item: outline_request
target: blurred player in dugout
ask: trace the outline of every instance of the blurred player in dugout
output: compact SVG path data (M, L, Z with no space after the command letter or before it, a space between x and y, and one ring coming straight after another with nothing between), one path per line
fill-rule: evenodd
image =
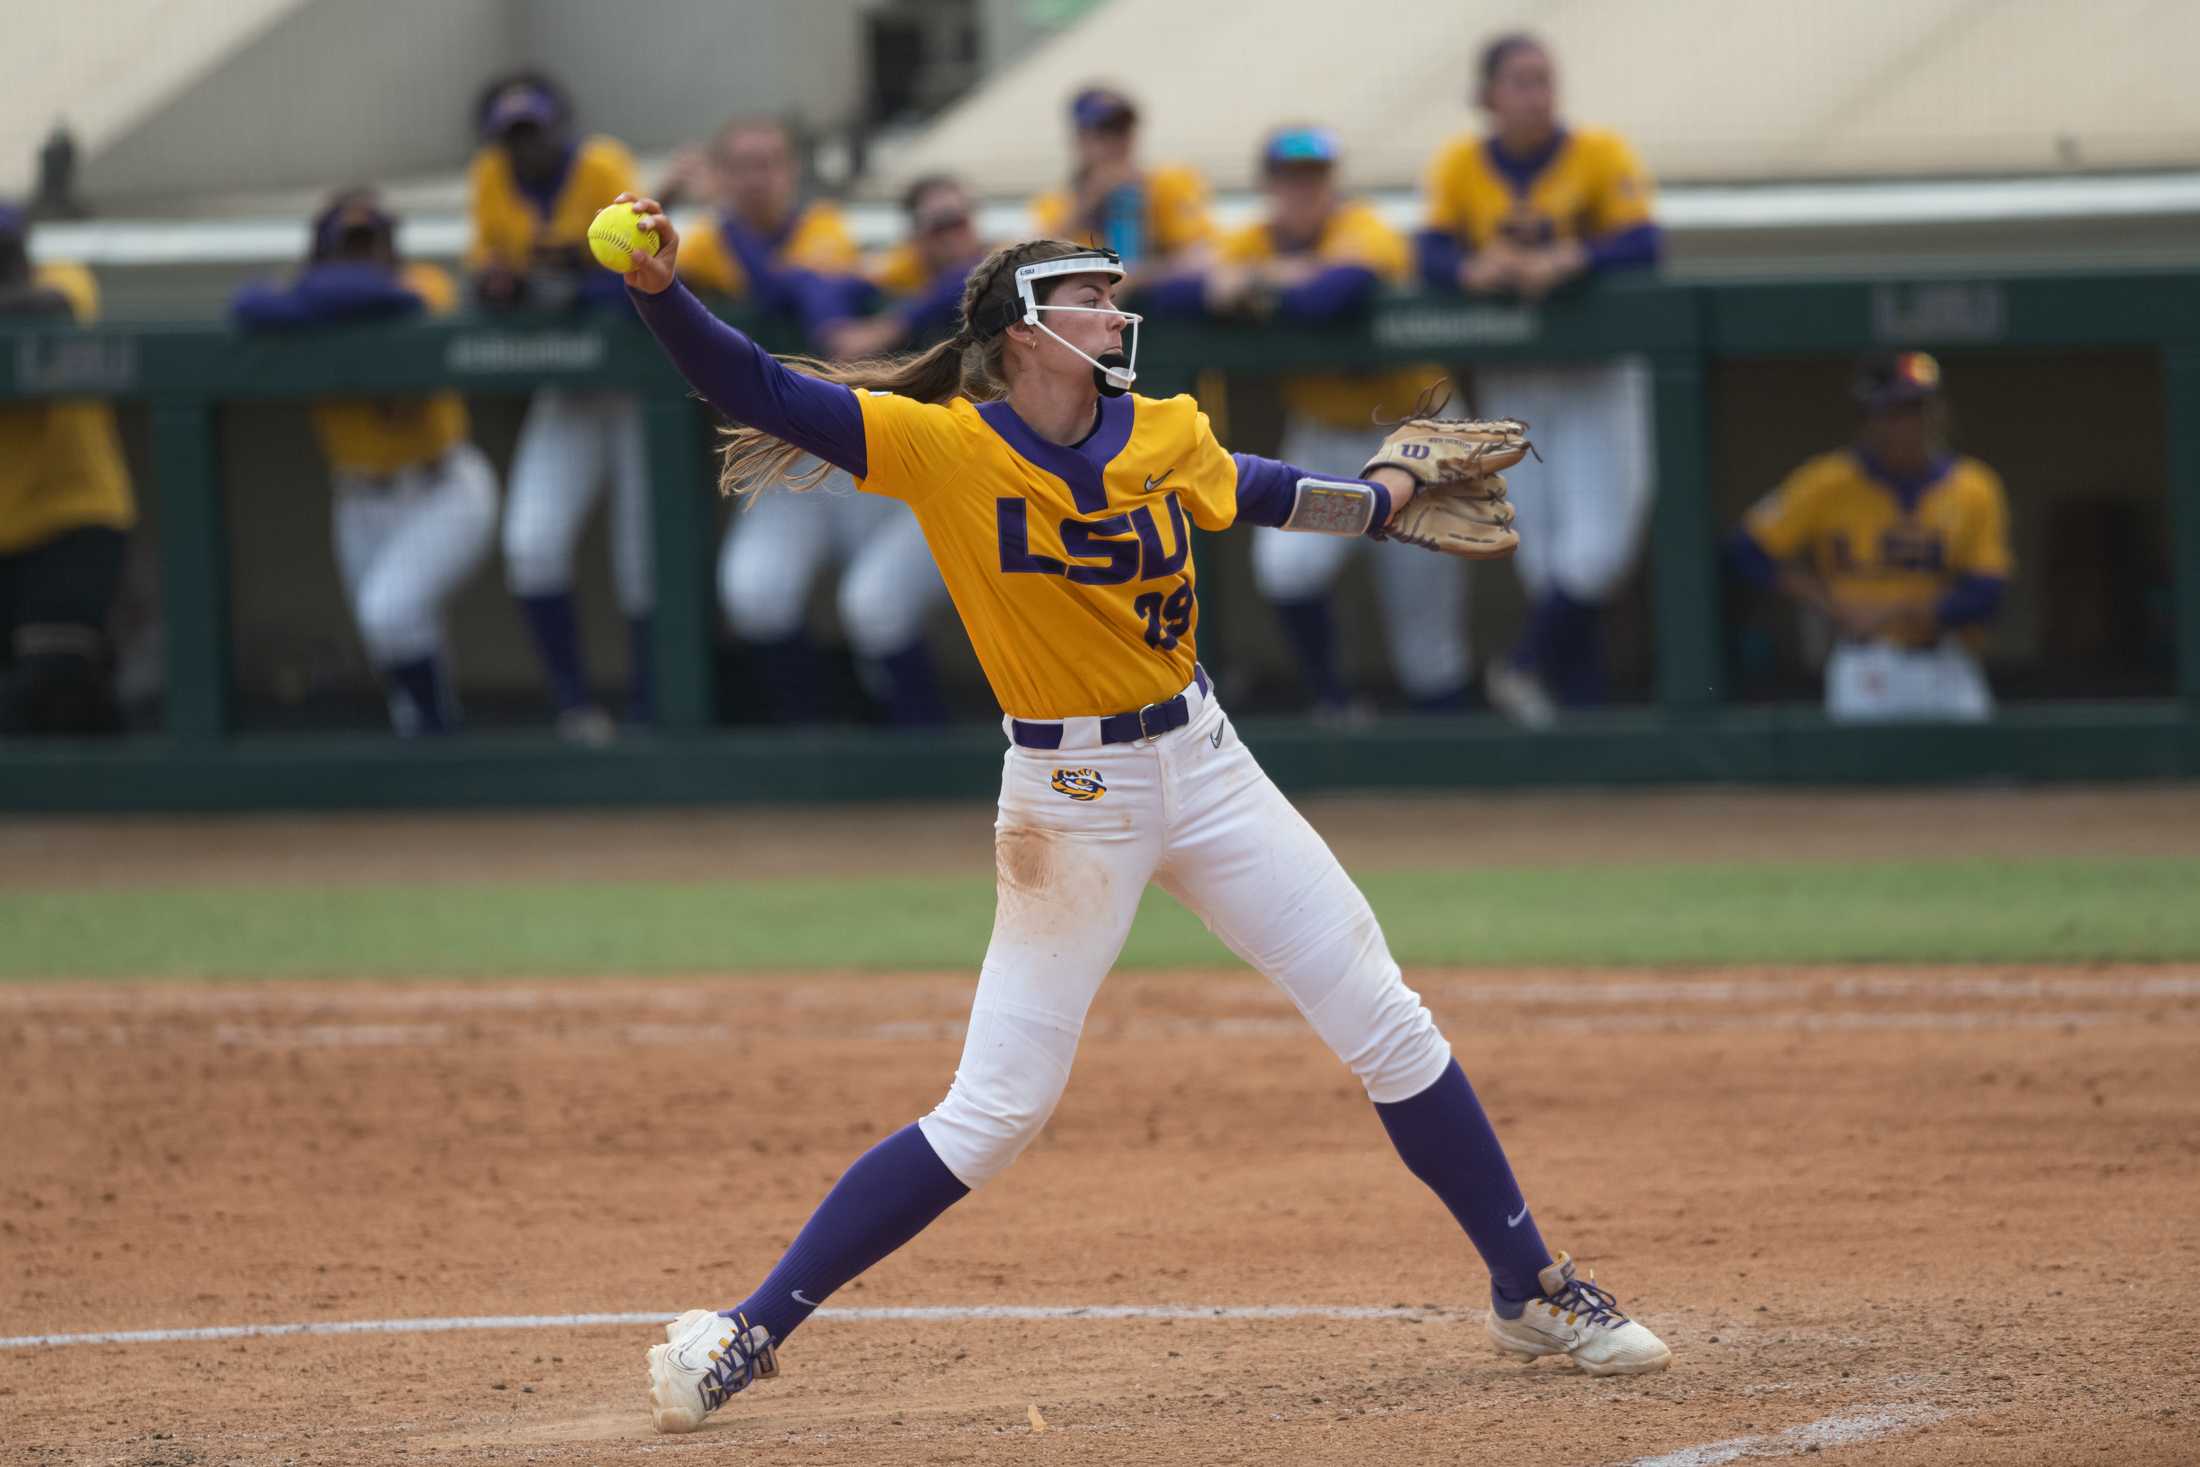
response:
M1637 358L1614 363L1478 367L1474 372L1475 404L1485 414L1526 419L1553 451L1548 463L1527 462L1510 471L1521 545L1513 560L1531 603L1527 628L1510 655L1489 669L1488 691L1498 709L1530 727L1548 725L1560 706L1589 706L1606 699L1601 614L1639 555L1652 497L1648 367ZM1662 243L1651 213L1651 181L1624 140L1609 132L1565 127L1557 116L1554 64L1547 48L1533 36L1514 33L1487 44L1478 64L1475 100L1491 119L1489 136L1452 140L1434 158L1426 182L1427 225L1420 238L1421 275L1431 288L1509 294L1532 302L1583 276L1655 265Z
M1808 460L1751 510L1730 545L1731 561L1748 581L1779 591L1826 618L1836 637L1824 671L1825 712L1842 721L1921 719L1976 721L1991 717L1993 701L1978 655L1985 627L1999 608L2013 567L2005 490L1995 472L1974 458L1950 454L1939 364L1931 356L1912 352L1864 363L1852 389L1863 418L1854 444Z
M1036 237L1052 237L1116 251L1131 272L1130 280L1143 289L1159 279L1182 276L1208 265L1216 231L1208 211L1208 187L1195 171L1179 165L1145 166L1138 157L1139 111L1128 96L1111 86L1093 85L1078 91L1070 104L1073 156L1069 186L1040 194L1028 205Z
M55 400L0 404L0 736L113 733L122 725L112 686L108 620L121 583L127 536L137 519L111 407L97 400ZM0 316L81 323L97 318L96 283L82 267L53 263L31 266L26 215L13 205L0 204Z
M471 442L468 412L456 391L422 395L318 400L311 408L312 424L334 480L331 531L337 570L352 617L387 696L393 726L403 736L441 734L455 729L459 713L443 615L446 604L488 559L497 516L496 477L485 455ZM290 328L451 312L458 294L451 276L431 264L400 260L395 222L370 190L352 189L334 195L312 222L309 256L301 272L287 284L249 284L233 300L233 314L249 328Z
M836 609L862 679L896 725L925 725L944 721L945 711L923 635L926 614L944 597L944 588L911 510L896 501L858 494L848 476L810 458L793 472L820 477L816 488L797 494L778 486L745 497L728 526L718 565L718 594L730 628L759 666L772 716L789 724L815 721L826 714L826 667L808 632L809 592L829 560L843 564ZM852 233L835 204L803 197L801 167L792 131L777 119L745 117L724 124L703 159L686 158L671 181L680 192L707 195L717 207L682 240L678 269L690 288L798 322L813 349L832 355L888 348L878 326L857 317L875 298ZM883 344L864 348L868 334Z
M615 595L629 627L627 712L639 724L652 721L651 632L654 592L649 495L641 407L632 395L598 389L541 388L529 401L511 467L502 538L508 585L523 612L548 676L560 734L578 743L602 744L614 734L612 719L593 701L584 665L574 590L575 547L608 479L611 488L610 547ZM587 226L608 200L639 185L633 157L611 137L577 135L571 105L561 86L540 73L520 72L492 81L476 103L475 119L482 142L470 169L472 237L466 255L480 301L491 309L563 310L596 306L626 313L624 281L593 264L586 247Z
M1278 130L1263 142L1259 165L1267 207L1265 217L1225 236L1201 285L1201 304L1209 313L1256 321L1330 322L1363 312L1378 289L1408 282L1414 261L1409 242L1367 202L1343 199L1335 182L1340 153L1334 135L1322 127L1296 126ZM1453 712L1466 706L1470 673L1466 631L1465 562L1379 541L1255 530L1253 566L1260 592L1275 607L1315 698L1317 715L1346 717L1356 709L1337 662L1329 596L1348 558L1363 553L1377 558L1376 586L1394 674L1416 710ZM1288 462L1357 466L1383 436L1377 420L1405 418L1425 391L1446 381L1443 367L1419 366L1381 371L1306 373L1282 381L1286 418L1280 456Z

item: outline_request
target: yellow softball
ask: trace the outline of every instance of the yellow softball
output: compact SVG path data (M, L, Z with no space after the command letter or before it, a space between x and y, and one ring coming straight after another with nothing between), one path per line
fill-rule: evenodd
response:
M587 232L589 247L596 260L606 268L623 274L634 268L630 255L654 256L659 250L659 239L654 231L642 228L631 204L615 203L596 213Z

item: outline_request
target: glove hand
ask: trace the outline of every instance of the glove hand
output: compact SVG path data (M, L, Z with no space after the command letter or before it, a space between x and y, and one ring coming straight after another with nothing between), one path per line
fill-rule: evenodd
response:
M1419 490L1378 535L1473 560L1509 555L1519 542L1502 472L1534 452L1523 421L1508 419L1446 419L1435 416L1443 402L1432 394L1417 404L1413 415L1397 425L1362 470L1362 478L1381 468L1401 471L1415 482Z
M1518 534L1512 527L1515 515L1502 475L1490 474L1477 479L1420 488L1375 536L1468 559L1496 559L1509 555L1519 544Z

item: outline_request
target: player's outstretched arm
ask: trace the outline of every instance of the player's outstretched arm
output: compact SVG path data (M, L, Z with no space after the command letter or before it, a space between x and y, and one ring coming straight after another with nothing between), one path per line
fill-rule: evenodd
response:
M634 205L642 226L656 233L661 245L653 257L629 253L635 267L624 274L638 312L672 361L701 396L729 418L794 444L861 479L868 469L861 413L851 389L788 369L739 330L715 317L675 276L677 233L656 202L622 193L617 201Z

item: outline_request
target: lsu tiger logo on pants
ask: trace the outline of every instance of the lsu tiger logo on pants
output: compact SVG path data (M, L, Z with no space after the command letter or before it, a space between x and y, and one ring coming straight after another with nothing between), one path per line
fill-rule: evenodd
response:
M1054 790L1076 801L1087 802L1103 798L1108 791L1098 770L1089 767L1076 769L1055 769L1050 783Z

